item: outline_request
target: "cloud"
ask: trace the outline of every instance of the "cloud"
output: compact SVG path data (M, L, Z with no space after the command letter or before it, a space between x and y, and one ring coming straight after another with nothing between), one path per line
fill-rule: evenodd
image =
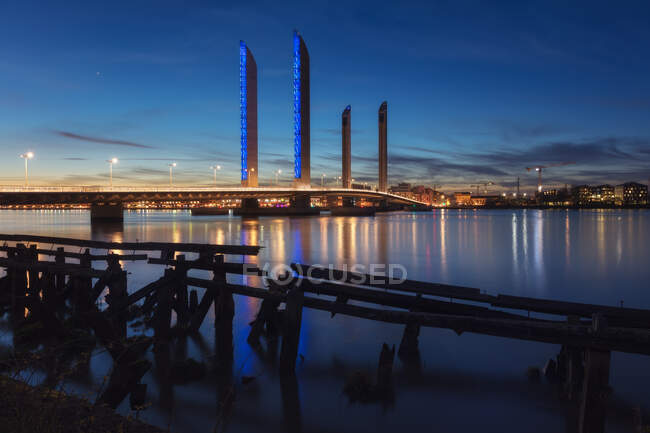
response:
M75 157L65 157L64 160L71 161L85 161L89 160L87 158Z
M155 148L152 146L128 141L111 139L96 137L86 136L66 131L62 131L56 130L54 133L60 136L77 140L85 141L104 144L108 144L131 147L153 149Z

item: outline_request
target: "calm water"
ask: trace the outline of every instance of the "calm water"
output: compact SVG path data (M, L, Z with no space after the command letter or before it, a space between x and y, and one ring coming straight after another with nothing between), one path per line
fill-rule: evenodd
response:
M570 211L511 210L453 211L426 213L388 213L371 218L329 217L241 219L237 217L191 217L188 212L128 212L123 226L91 227L86 211L0 211L0 232L34 234L123 241L161 241L263 245L262 252L252 263L332 263L336 265L387 263L404 264L411 279L478 287L489 292L617 305L650 309L650 212L642 210ZM565 431L565 410L550 384L528 384L525 373L527 366L542 366L547 359L556 355L560 347L556 346L423 328L420 338L422 364L418 370L395 362L395 398L392 405L351 403L343 393L345 379L357 369L374 374L382 342L399 345L402 326L374 323L308 310L304 312L300 348L304 361L297 368L297 383L282 385L268 354L254 351L246 342L250 322L257 312L259 301L237 297L234 333L234 380L237 396L225 430L231 432L302 430L306 432L427 430L431 431L536 432ZM212 373L199 383L173 387L159 383L155 366L145 377L152 406L140 415L144 420L179 432L212 431L217 423L218 380ZM617 410L608 420L608 431L632 431L628 409L635 406L650 410L650 358L616 353L612 357L611 383ZM201 338L178 342L172 351L212 363L214 352L213 312L201 327ZM71 389L86 392L95 390L111 365L104 354L94 356L88 376L70 384ZM129 288L134 290L162 275L162 267L126 262L130 277ZM257 376L253 384L241 385L241 376ZM128 412L127 401L120 409Z

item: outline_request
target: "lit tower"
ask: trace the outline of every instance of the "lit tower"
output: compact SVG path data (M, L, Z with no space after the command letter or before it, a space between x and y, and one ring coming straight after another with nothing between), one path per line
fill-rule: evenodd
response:
M379 186L378 188L380 192L387 192L388 181L387 168L388 170L387 157L387 103L385 100L379 108L378 117L378 125L379 169Z
M258 187L258 133L257 110L257 66L252 54L244 42L240 40L240 116L241 138L241 186Z
M342 113L342 188L351 188L351 108L349 104Z
M310 94L309 71L309 55L304 41L297 31L294 31L293 40L293 86L294 136L294 181L297 186L310 186Z

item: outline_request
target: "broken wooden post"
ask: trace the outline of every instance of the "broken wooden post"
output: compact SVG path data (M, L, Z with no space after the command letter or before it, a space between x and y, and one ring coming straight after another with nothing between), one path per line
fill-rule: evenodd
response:
M32 268L28 268L28 292L30 296L39 296L38 290L39 288L39 272ZM25 252L26 256L26 261L31 264L35 264L38 260L38 254L36 249L36 245L30 245L29 250Z
M301 324L304 293L300 288L295 286L288 291L286 298L286 319L284 323L284 329L280 357L280 364L279 368L281 374L293 374L295 370L295 365L297 356L300 337Z
M24 319L25 315L24 299L27 292L27 279L25 270L16 267L12 271L11 285L12 303L12 309L15 319ZM8 251L8 257L10 253L10 251L16 263L20 264L25 261L25 244L17 244L15 249Z
M416 322L411 322L406 324L398 352L400 358L407 360L416 360L419 356L418 338L420 331L420 325Z
M175 258L179 262L175 267L174 276L174 293L175 295L173 305L177 315L177 327L185 328L190 319L188 308L188 298L186 278L187 278L188 267L185 263L185 255L179 255Z
M189 294L189 311L190 315L194 315L196 313L198 306L198 294L196 290L192 289Z
M114 254L110 254L107 259L108 269L111 274L108 284L109 293L106 297L107 303L111 306L124 305L125 301L128 296L127 283L127 274L120 265L118 256ZM127 334L126 329L127 313L126 306L112 316L113 327L120 338L125 339Z
M218 285L215 301L215 331L217 358L220 364L225 363L233 356L233 333L234 303L232 292L228 289L224 264L224 255L215 256L214 276L214 280Z
M142 338L130 344L118 358L114 362L113 368L106 388L98 400L98 403L107 405L114 409L118 406L131 391L136 388L142 377L150 369L151 365L149 361L142 358L147 349L151 343L150 338Z
M94 301L91 299L92 285L92 278L84 275L77 275L72 280L72 292L73 306L77 312L82 313L91 309ZM90 270L92 264L90 256L90 251L87 247L80 259L80 267L83 269Z
M65 288L65 273L61 272L56 272L56 288L57 298L62 295ZM55 257L55 261L57 268L65 266L65 256L63 247L58 247Z
M605 424L606 414L606 404L609 393L609 383L610 362L611 352L587 349L585 353L585 370L579 416L579 433L603 433Z
M251 323L251 329L247 339L248 343L254 346L259 344L259 339L266 325L267 335L273 337L277 329L276 329L278 320L277 315L277 309L280 303L277 299L264 299L257 314L255 319Z
M171 293L169 284L166 284L162 287L158 288L156 292L157 304L154 314L153 321L154 325L155 345L164 344L168 344L171 334L170 326L171 322ZM164 275L171 280L173 277L173 269L166 269Z
M392 372L395 352L395 348L393 344L392 350L386 343L383 343L379 358L379 363L377 373L377 391L386 391L391 389L392 385Z

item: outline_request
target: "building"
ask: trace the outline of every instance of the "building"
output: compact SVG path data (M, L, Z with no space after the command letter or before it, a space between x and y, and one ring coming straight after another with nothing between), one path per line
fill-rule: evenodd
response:
M385 100L381 105L378 112L378 142L379 164L379 176L378 191L383 192L387 192L388 182L388 176L387 169L388 171L387 150L387 103Z
M613 205L615 201L615 188L610 185L605 184L590 188L591 197L590 204L600 204Z
M501 203L502 197L498 195L476 195L470 197L470 205L477 207L492 206L496 206Z
M572 188L571 190L573 203L576 206L588 206L591 202L591 197L592 193L591 188L587 185L580 185Z
M434 199L434 192L431 188L420 185L415 186L411 189L411 193L414 199L427 204L432 204Z
M412 187L410 183L407 183L403 182L395 186L395 185L391 186L390 191L390 193L407 197L407 196L410 197Z
M351 184L351 107L349 104L344 110L342 114L342 188L350 188Z
M648 205L648 186L634 182L630 182L615 186L614 190L615 203L619 205L630 205L628 206L644 205Z
M296 30L294 31L293 40L293 100L294 122L294 182L299 186L310 187L310 78L309 55L303 39Z
M258 187L258 130L257 107L257 66L253 56L244 41L240 41L240 121L241 185L245 187Z
M457 206L466 206L471 205L471 193L469 192L455 192L454 195L454 201Z
M537 193L537 199L539 204L546 206L567 206L571 205L572 201L572 197L567 188L563 188L559 189L546 189L542 191Z

